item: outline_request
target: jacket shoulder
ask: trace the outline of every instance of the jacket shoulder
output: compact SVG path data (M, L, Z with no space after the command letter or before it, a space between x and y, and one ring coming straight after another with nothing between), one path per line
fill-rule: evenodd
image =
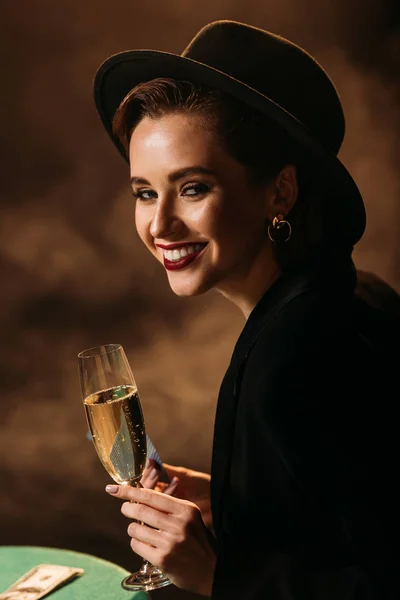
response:
M287 302L272 315L267 314L265 319L260 324L251 353L263 352L271 352L275 355L288 360L294 351L304 352L313 347L330 342L348 334L351 320L351 309L352 303L350 298L336 298L315 286L304 291Z

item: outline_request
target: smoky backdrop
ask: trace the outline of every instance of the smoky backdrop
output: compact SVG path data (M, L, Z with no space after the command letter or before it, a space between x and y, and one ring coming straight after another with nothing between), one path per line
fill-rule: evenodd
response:
M102 491L109 479L89 442L78 383L76 354L84 348L113 341L125 346L140 392L148 431L164 461L207 471L210 466L214 413L219 386L244 320L236 308L212 292L196 298L177 298L170 290L164 270L143 248L134 228L133 205L128 183L128 168L111 144L97 116L92 98L92 80L97 67L107 56L131 48L153 48L180 53L197 31L210 21L224 18L244 21L282 35L307 48L328 70L338 87L347 117L347 135L340 155L361 188L367 206L368 222L366 234L354 253L358 268L373 271L400 290L400 203L399 199L400 85L400 32L394 1L372 0L263 0L149 0L142 2L123 0L84 2L77 0L0 0L1 108L0 266L1 270L0 413L0 544L24 544L63 547L96 554L132 570L139 564L129 547L125 518L120 514L118 502ZM195 598L171 587L151 594L160 598Z

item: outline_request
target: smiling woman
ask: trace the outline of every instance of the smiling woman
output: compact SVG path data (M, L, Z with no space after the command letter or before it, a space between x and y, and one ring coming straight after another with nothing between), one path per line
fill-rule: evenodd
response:
M322 241L323 215L329 210L322 202L322 197L328 193L327 185L322 183L315 168L312 172L304 158L301 150L290 137L269 118L242 102L216 89L186 81L181 81L168 78L159 78L138 85L126 96L114 116L113 131L128 155L132 133L143 118L155 121L168 116L182 116L181 122L173 126L187 132L187 122L183 123L184 117L193 124L192 137L212 134L211 144L223 150L241 166L245 168L249 183L264 185L270 183L286 164L295 164L299 191L298 199L290 214L293 234L290 245L277 245L273 249L281 267L303 262L309 253L315 250ZM338 231L342 225L334 212L326 221L325 228ZM215 175L215 170L196 166L191 174ZM349 240L339 235L340 244L349 246ZM182 169L177 172L177 178L185 174ZM144 183L137 178L133 178L136 183Z
M321 200L325 192L317 175L308 168L294 142L268 118L241 102L219 91L185 81L160 78L137 85L124 99L114 117L113 130L129 156L132 174L133 194L138 201L136 209L136 224L139 235L167 270L171 287L178 295L195 295L214 288L236 303L247 317L264 290L276 277L278 271L303 262L320 250L322 239L326 243L329 231L339 232L340 224L323 217L329 212ZM266 232L278 213L290 220L291 244L270 244ZM207 244L207 248L189 259L185 257L173 264L168 254L163 255L155 249L163 244L173 250L175 242L186 245ZM176 273L193 264L195 259L200 259L191 271L185 270L185 277L175 277ZM248 299L235 291L244 286L238 282L247 281ZM340 244L346 252L350 244L345 235L339 235Z
M246 167L240 164L224 150L213 130L206 128L201 116L188 114L170 114L158 118L144 117L132 132L129 151L132 174L148 181L151 185L134 185L134 194L139 197L136 206L136 226L140 237L154 255L162 262L171 258L159 249L161 244L171 250L176 242L191 247L199 243L203 247L192 257L174 265L174 270L167 269L169 283L176 294L188 296L203 293L213 288L240 302L242 310L248 313L264 290L265 280L253 277L256 270L262 270L266 278L274 276L276 266L270 257L271 251L265 231L265 223L268 218L269 200L263 186L257 185L249 178ZM251 278L252 282L247 298L239 298L237 294L243 284L238 283ZM179 179L171 175L181 172Z
M379 600L399 597L399 495L396 478L398 459L396 421L392 416L398 366L398 320L356 293L356 274L351 253L366 227L363 201L354 180L337 157L345 133L344 115L337 92L327 73L306 51L277 35L240 23L220 20L203 28L180 56L153 51L131 51L109 58L98 70L95 85L96 104L107 131L130 166L130 178L136 205L135 217L138 234L153 256L164 265L171 289L180 296L191 296L215 289L239 307L246 320L220 389L214 434L211 476L180 467L167 466L170 476L178 479L174 497L168 497L157 477L149 477L147 490L115 487L108 492L130 501L123 505L122 514L137 521L128 527L132 549L168 574L177 586L221 600L346 600Z

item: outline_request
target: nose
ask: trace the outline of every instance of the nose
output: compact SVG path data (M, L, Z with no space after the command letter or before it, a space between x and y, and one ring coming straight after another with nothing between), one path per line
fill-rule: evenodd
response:
M154 239L165 239L170 233L175 233L181 229L183 224L177 215L175 214L174 209L173 202L168 202L165 200L157 203L151 222L149 232Z

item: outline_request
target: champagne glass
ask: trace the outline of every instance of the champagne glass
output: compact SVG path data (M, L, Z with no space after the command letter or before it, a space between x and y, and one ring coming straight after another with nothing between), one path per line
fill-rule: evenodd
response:
M137 388L130 366L122 346L118 344L107 344L86 350L78 354L81 390L88 424L94 445L101 462L116 484L139 487L146 460L147 448L145 426ZM131 591L146 591L163 587L171 583L167 576L159 569L147 561L143 561L141 568L124 579L121 584L124 589Z

